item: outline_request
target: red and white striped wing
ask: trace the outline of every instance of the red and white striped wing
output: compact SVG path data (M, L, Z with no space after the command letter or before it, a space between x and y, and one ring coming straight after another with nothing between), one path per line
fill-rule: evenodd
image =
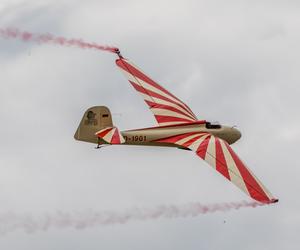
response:
M268 203L277 202L278 200L274 198L271 194L250 170L246 166L232 149L227 142L208 133L187 133L176 136L160 140L157 142L167 142L172 143L191 149L211 166L253 199L263 203Z
M95 134L96 136L102 139L106 142L110 144L121 144L125 142L125 140L119 131L118 128L114 127L108 127L99 131Z
M146 75L139 69L127 60L122 58L115 61L117 65L132 85L142 96L152 112L154 113L155 118L160 126L178 124L187 123L197 121L197 119L189 107L172 94L150 78Z

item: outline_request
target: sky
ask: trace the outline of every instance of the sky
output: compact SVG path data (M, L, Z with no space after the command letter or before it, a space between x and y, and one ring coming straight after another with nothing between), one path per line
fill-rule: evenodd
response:
M237 127L242 133L242 138L233 145L234 149L280 202L274 205L201 215L196 217L135 221L120 225L100 226L85 229L57 228L31 233L18 230L0 236L0 249L33 250L159 249L299 249L300 203L297 193L300 188L298 159L300 138L299 96L300 18L300 1L241 0L179 1L104 0L68 1L0 0L0 28L13 27L36 33L49 33L70 38L81 38L87 41L119 47L124 57L129 59L187 104L199 118ZM26 43L11 39L0 39L0 118L0 215L10 212L35 215L65 211L105 210L122 211L131 207L154 207L164 204L185 204L191 202L200 202L204 204L249 200L247 196L208 166L191 152L169 148L112 146L97 151L92 144L75 141L73 136L85 110L94 105L104 105L110 108L114 123L120 130L156 126L155 121L142 99L129 84L115 64L116 55L105 52L46 44Z

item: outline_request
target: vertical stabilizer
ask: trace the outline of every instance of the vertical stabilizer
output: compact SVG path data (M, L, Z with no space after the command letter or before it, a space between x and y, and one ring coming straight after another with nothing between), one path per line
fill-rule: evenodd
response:
M86 111L74 136L76 140L84 141L97 144L98 142L98 138L96 134L95 136L95 133L105 128L109 127L113 127L113 124L110 110L107 107L103 106L96 106L90 108Z

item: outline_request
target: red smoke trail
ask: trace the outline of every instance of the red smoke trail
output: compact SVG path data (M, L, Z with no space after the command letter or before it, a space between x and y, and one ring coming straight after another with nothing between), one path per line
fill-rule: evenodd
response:
M113 53L117 53L119 51L118 48L114 47L100 45L95 43L90 43L86 42L81 39L69 39L62 37L57 37L47 33L48 34L36 34L29 32L25 31L21 31L17 29L13 28L8 28L4 29L0 28L0 37L8 39L17 39L26 42L35 42L40 44L49 43L50 43L63 46L73 46L78 47L84 49L93 49L111 52Z
M252 201L251 202L243 201L242 202L238 202L204 205L200 203L191 203L183 205L163 205L153 208L134 208L123 211L125 212L105 211L101 211L99 212L91 210L80 212L75 212L71 213L59 211L53 214L46 214L38 216L33 216L29 214L16 214L11 212L9 213L0 214L0 235L18 230L23 230L24 232L31 233L39 231L46 231L52 228L67 228L82 229L115 224L123 224L132 221L137 221L152 220L162 218L176 218L193 217L208 213L225 212L242 208L254 208L258 206L263 206L264 204Z

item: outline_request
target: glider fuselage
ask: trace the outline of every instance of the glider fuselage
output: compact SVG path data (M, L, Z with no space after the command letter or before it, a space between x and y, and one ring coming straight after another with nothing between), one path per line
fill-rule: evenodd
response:
M241 137L241 133L236 128L232 127L216 125L208 126L205 121L199 121L194 123L186 124L172 125L168 126L152 127L148 128L138 129L123 131L121 133L125 140L125 145L139 145L154 146L158 146L179 147L172 143L167 143L159 142L159 140L170 137L182 134L190 133L192 134L201 132L205 133L209 133L222 139L226 141L230 144L234 143Z

